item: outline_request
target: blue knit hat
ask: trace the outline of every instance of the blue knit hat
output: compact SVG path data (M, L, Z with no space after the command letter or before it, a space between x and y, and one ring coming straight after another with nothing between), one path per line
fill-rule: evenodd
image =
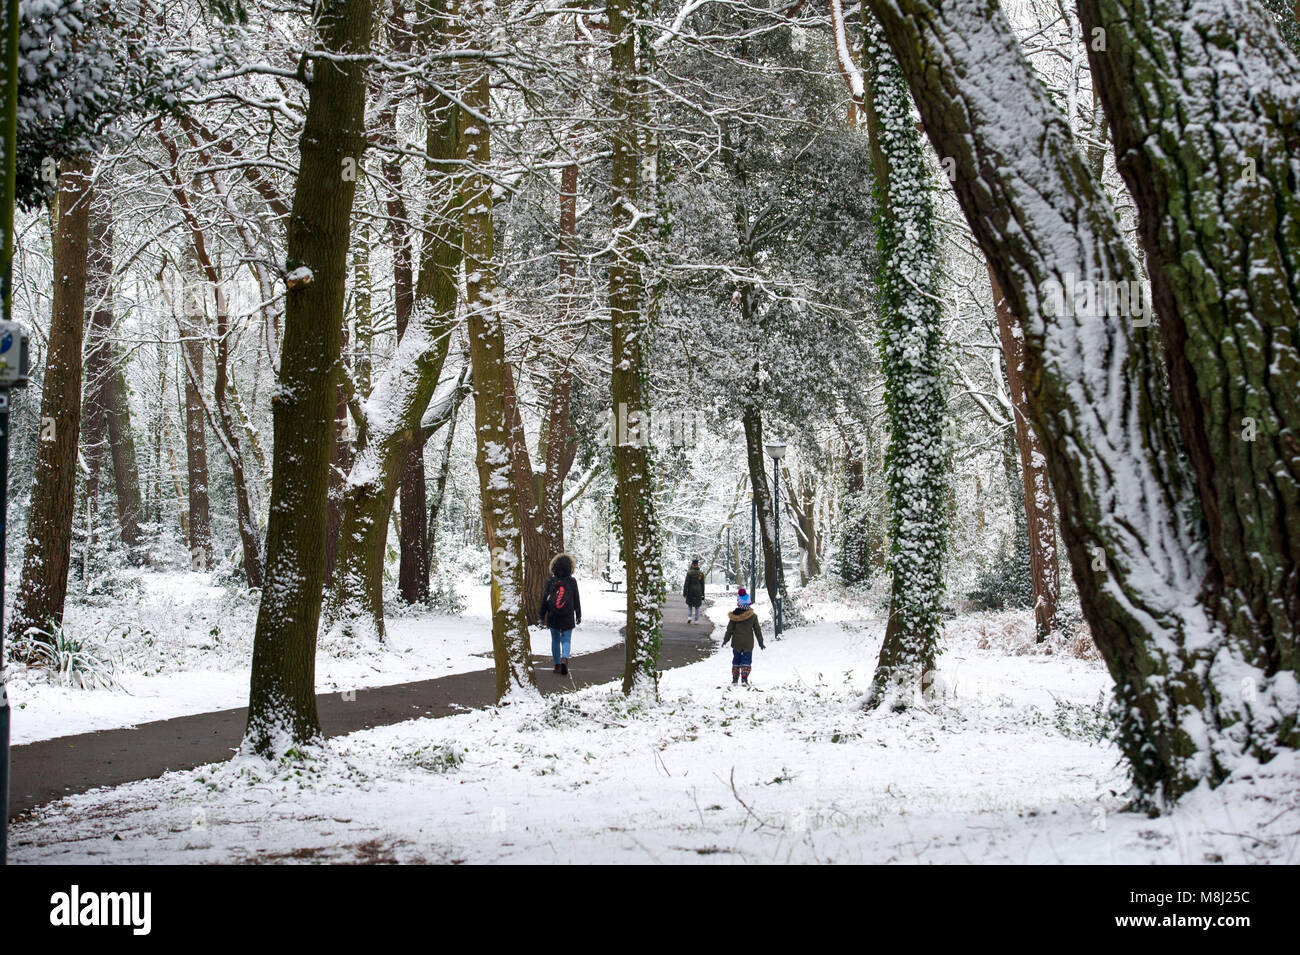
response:
M751 600L745 587L742 586L737 589L737 606L741 608L750 606Z

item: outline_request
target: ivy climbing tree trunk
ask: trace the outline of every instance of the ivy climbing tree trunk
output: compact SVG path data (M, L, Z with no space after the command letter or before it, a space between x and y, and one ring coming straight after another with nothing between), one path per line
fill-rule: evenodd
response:
M633 0L606 0L611 47L611 114L613 258L609 268L609 301L612 343L612 400L615 414L614 459L619 528L626 574L626 617L624 693L657 692L657 670L665 589L662 573L651 442L650 407L645 362L648 328L644 310L641 264L643 258L642 167L648 164L643 147L646 88L634 19L641 12Z
M315 653L324 575L326 516L332 435L342 342L344 295L355 182L365 144L365 68L361 58L370 50L372 0L323 0L317 8L318 51L312 55L308 106L299 146L300 162L287 233L287 294L279 389L273 401L274 449L265 574L253 649L246 747L270 756L320 736L315 693Z
M460 194L463 217L469 349L472 368L481 515L491 562L492 635L498 700L521 693L536 694L536 677L532 664L530 642L523 605L523 545L512 475L506 353L502 311L495 263L489 117L491 103L488 71L482 59L462 60L463 107L459 112L464 172ZM481 14L481 0L477 0L469 10Z
M1257 7L1242 4L1134 6L1121 16L1084 4L1085 35L1100 23L1109 61L1089 50L1130 190L1138 201L1168 368L1167 388L1156 333L1130 308L1142 285L1114 213L994 0L868 0L884 25L938 154L953 159L954 190L1023 330L1028 407L1048 461L1065 542L1086 619L1116 683L1117 734L1140 794L1154 802L1227 777L1244 752L1266 761L1279 747L1297 745L1292 562L1277 548L1295 540L1294 427L1297 223L1297 63ZM1258 416L1278 452L1273 460L1229 443L1230 429L1267 395L1268 405ZM1238 189L1248 157L1255 159L1251 189ZM1256 512L1236 528L1224 511ZM1247 551L1248 540L1268 545L1261 552ZM1247 344L1225 355L1229 340Z
M60 163L54 222L52 313L41 402L41 418L23 564L10 632L16 640L31 631L35 640L48 642L51 628L61 625L68 586L80 429L89 224L92 195L90 160L82 159Z
M885 43L880 27L864 6L863 21L867 69L864 102L878 200L877 227L881 260L878 297L881 365L890 438L886 462L890 511L890 551L891 593L889 619L868 701L869 706L906 707L917 689L926 688L938 654L947 528L948 457L944 439L945 403L942 379L942 309L937 297L939 268L935 219L922 140L914 124L904 76Z

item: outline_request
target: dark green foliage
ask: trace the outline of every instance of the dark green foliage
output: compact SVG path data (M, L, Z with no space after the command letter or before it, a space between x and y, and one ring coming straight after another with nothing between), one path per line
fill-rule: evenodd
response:
M1034 604L1027 539L1010 537L995 558L982 568L978 575L974 586L967 595L976 610L1028 609Z

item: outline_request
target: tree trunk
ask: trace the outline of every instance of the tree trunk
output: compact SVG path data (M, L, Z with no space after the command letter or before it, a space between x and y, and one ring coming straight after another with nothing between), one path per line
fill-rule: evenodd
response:
M111 203L103 192L95 194L90 213L87 272L87 303L91 309L85 352L86 374L86 423L89 439L107 441L113 467L120 537L131 563L140 563L144 558L140 525L142 509L135 441L132 427L125 371L110 340L114 320L112 303L113 239Z
M417 441L416 446L412 448L403 464L399 497L400 523L399 592L403 600L409 604L424 602L428 596L429 564L426 546L427 532L427 494L422 441Z
M399 340L397 352L361 408L357 454L344 493L344 511L340 539L339 567L327 616L331 624L383 637L383 571L389 519L411 448L422 449L421 421L439 382L455 320L461 252L460 197L439 161L453 160L459 155L458 106L431 88L425 94L428 164L425 174L433 195L432 214L426 227L412 317ZM450 29L440 6L432 8L422 29L431 48Z
M1019 453L1025 523L1029 552L1037 642L1042 642L1057 629L1057 606L1059 598L1059 573L1055 542L1056 535L1051 490L1048 483L1047 460L1030 425L1024 386L1024 361L1020 324L1012 313L990 265L989 272L1014 419L1014 434Z
M505 397L509 426L509 444L512 484L515 495L517 515L520 527L524 565L522 601L525 618L529 625L537 624L551 557L542 531L539 504L546 475L535 475L532 469L522 418L519 409L513 368L508 366L504 377Z
M561 331L559 337L563 353L556 371L548 407L548 417L545 427L544 478L539 496L541 528L547 552L554 556L565 550L563 511L564 485L572 465L576 449L570 415L572 389L571 338L566 326L572 317L576 271L576 213L579 176L578 164L572 162L562 170L559 203L559 300L556 319Z
M939 648L944 556L947 544L948 465L944 443L945 401L942 386L942 311L937 299L939 267L935 221L921 136L913 123L904 76L884 43L878 22L863 8L863 21L867 67L864 104L879 202L877 215L878 245L882 259L879 279L880 349L890 441L886 464L890 507L891 611L867 705L907 707L916 689L928 687Z
M348 437L348 390L341 379L337 387L333 420L331 460L328 487L328 502L325 545L325 575L326 587L332 582L338 549L339 539L343 518L344 496L346 481L351 466L352 450ZM343 332L343 351L347 349L347 330L345 325Z
M287 236L287 293L280 384L273 402L274 431L272 484L267 537L266 585L263 589L254 640L246 746L264 755L281 754L289 743L304 743L320 736L315 693L315 652L324 576L326 507L341 348L350 223L356 178L365 144L365 68L360 58L369 52L372 15L371 0L321 0L316 21L323 55L313 57L309 101L299 146L300 160Z
M648 323L643 312L641 267L644 230L634 217L634 210L648 205L642 198L641 168L654 160L644 155L642 144L647 95L633 19L637 11L633 0L605 0L611 43L611 113L613 257L609 267L609 299L612 345L612 397L616 425L614 456L620 537L625 565L627 594L624 693L657 692L658 666L665 587L662 575L650 430L650 407L645 365Z
M1102 29L1110 52L1089 45L1090 66L1111 128L1118 167L1135 201L1175 412L1206 525L1208 552L1199 600L1223 631L1223 642L1204 692L1207 703L1216 703L1212 732L1226 748L1211 755L1210 781L1222 779L1240 755L1270 759L1279 745L1300 746L1294 680L1300 666L1300 369L1300 58L1281 41L1276 25L1256 1L1236 0L1201 7L1168 0L1081 0L1077 9L1086 35ZM1243 694L1229 659L1245 663L1262 692ZM1158 76L1158 83L1133 83L1133 76Z
M506 375L511 374L507 362L495 262L491 180L489 174L491 132L487 120L490 108L489 77L482 60L462 60L464 109L459 111L460 133L465 170L460 194L463 213L469 347L474 385L476 438L482 522L491 560L492 634L498 701L523 691L530 695L536 693L536 677L532 666L530 641L523 608L523 553L516 498L513 491ZM481 13L478 1L469 9Z
M209 497L209 475L206 448L206 421L203 400L204 355L198 329L192 321L182 320L180 345L187 371L185 378L185 407L189 528L189 543L193 570L206 572L212 568L212 542Z
M237 520L241 540L244 572L250 588L262 586L261 542L256 519L250 499L244 457L231 412L228 391L232 384L229 378L229 319L217 269L207 252L206 240L181 178L179 149L163 132L160 120L155 120L155 130L170 159L171 189L189 229L192 251L214 301L217 323L214 362L215 369L212 407L203 402L204 409L229 461L236 498ZM202 278L183 296L182 309L187 319L186 329L194 329L206 320ZM191 368L191 352L183 348L181 357L186 361L187 375L194 383L202 380L201 363Z
M766 471L767 462L763 439L761 413L758 407L751 404L744 409L742 420L746 443L746 458L753 500L757 503L758 529L764 569L764 584L771 605L775 608L778 598L785 598L786 587L783 570L776 554L774 522L777 518ZM758 374L757 362L753 373Z
M425 587L426 594L430 594L432 579L437 570L436 538L439 519L450 469L450 462L457 420L461 403L470 390L469 378L470 374L469 363L466 356L456 386L450 398L445 423L446 431L444 436L439 466L434 483L427 522L426 552L429 556L428 565L429 579Z
M1296 232L1295 203L1278 197L1298 181L1281 170L1294 153L1277 141L1295 130L1296 61L1241 3L1133 16L1156 34L1140 53L1130 46L1133 19L1105 26L1106 57L1094 58L1094 71L1147 232L1156 229L1151 198L1160 199L1172 229L1187 227L1187 240L1207 243L1195 254L1202 297L1213 288L1221 298L1199 301L1168 261L1175 235L1146 235L1165 340L1185 329L1188 349L1233 311L1232 338L1248 341L1269 328L1278 333L1269 349L1236 353L1231 387L1198 403L1183 388L1222 371L1220 350L1169 357L1177 400L1171 402L1148 318L1098 306L1098 291L1139 290L1139 274L1109 206L994 0L963 0L938 6L931 0L870 0L903 67L937 153L953 159L956 196L1023 329L1027 404L1049 465L1065 543L1086 619L1116 682L1118 737L1140 794L1154 801L1225 779L1243 749L1266 759L1279 745L1296 746L1295 706L1279 706L1275 694L1296 676L1283 649L1298 630L1286 607L1289 564L1270 548L1244 578L1226 580L1223 569L1249 565L1222 514L1208 514L1224 502L1217 489L1235 460L1242 467L1241 502L1273 515L1246 533L1294 539L1294 516L1274 487L1249 485L1254 448L1233 449L1204 429L1241 427L1230 417L1259 382L1275 401L1295 392L1295 348L1277 321L1295 327L1294 267L1273 243ZM1220 124L1200 114L1211 107L1243 121L1235 127L1254 147L1256 182L1278 191L1274 199L1240 206L1242 190L1230 189L1213 200L1214 215L1189 222L1186 209L1202 207L1215 182L1238 182L1247 163L1235 166L1201 137ZM1169 127L1151 131L1152 156L1133 137L1142 124L1128 112L1133 93L1153 99L1140 104ZM1259 595L1261 614L1251 635L1224 626L1244 604L1235 595ZM1285 429L1296 415L1281 400L1274 468L1291 468ZM1173 405L1200 449L1191 453L1197 480L1208 500L1198 503ZM1243 242L1235 221L1250 222L1249 237L1230 261L1219 257L1223 242ZM1150 77L1122 93L1118 75ZM1242 107L1279 94L1262 114ZM1192 37L1192 45L1171 52L1169 37ZM1263 270L1253 253L1273 253L1276 265ZM1276 211L1284 218L1264 229L1256 219ZM1197 173L1176 172L1178 162L1205 165ZM1220 536L1212 545L1206 522L1220 521ZM1025 161L1024 143L1036 143L1032 161ZM1186 64L1187 76L1170 73L1171 64ZM1227 48L1206 50L1204 36ZM1232 57L1250 56L1245 70ZM1155 154L1168 166L1151 169ZM1226 201L1234 217L1217 212Z
M16 640L32 629L34 638L46 643L51 630L62 623L67 590L77 471L82 387L82 351L84 332L89 222L92 197L90 161L81 159L61 163L54 222L52 314L42 395L40 424L23 567L10 632Z

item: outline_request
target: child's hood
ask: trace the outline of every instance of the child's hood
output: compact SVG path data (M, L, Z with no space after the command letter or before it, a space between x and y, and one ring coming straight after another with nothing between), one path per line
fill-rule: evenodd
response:
M728 615L730 620L737 621L742 621L754 615L754 610L749 607L744 608L731 611Z

